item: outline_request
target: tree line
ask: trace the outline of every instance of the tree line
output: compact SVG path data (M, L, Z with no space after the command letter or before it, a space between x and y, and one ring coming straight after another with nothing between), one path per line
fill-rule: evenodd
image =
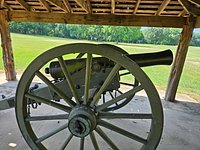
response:
M83 25L61 24L39 23L23 22L11 22L10 24L10 28L11 32L18 33L36 35L41 35L68 38L85 40L102 41L114 42L137 43L143 43L167 45L177 45L179 38L181 30L180 29L166 28L153 28L155 27L147 28L136 27L118 26L110 26L88 25ZM191 45L196 46L200 46L200 34L196 33L194 33L191 41Z

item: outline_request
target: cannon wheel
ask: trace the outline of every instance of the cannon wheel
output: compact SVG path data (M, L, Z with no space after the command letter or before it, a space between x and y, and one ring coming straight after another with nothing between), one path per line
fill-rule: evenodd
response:
M111 134L114 133L127 139L130 139L133 143L136 142L141 145L140 149L151 150L156 148L160 140L163 128L163 114L162 107L159 96L154 86L150 80L137 64L126 56L110 47L108 50L104 47L93 44L83 44L70 44L57 47L45 52L35 59L28 67L23 74L18 85L16 96L16 102L15 106L17 121L22 134L30 147L35 150L46 149L50 149L51 147L46 146L45 141L55 136L61 131L67 129L69 133L66 137L59 142L57 149L67 149L69 144L75 137L79 139L80 143L74 145L75 149L83 149L86 142L86 138L90 138L93 147L97 150L101 148L101 147L97 139L102 139L107 145L113 149L123 149L111 138ZM63 57L67 54L73 54L76 53L87 53L85 87L83 99L78 95L71 79L64 64ZM139 83L136 87L105 103L99 103L101 95L121 67L125 68L136 78ZM97 93L93 97L92 101L88 101L90 76L92 57L95 55L99 55L108 58L116 63L112 70L109 74L104 83ZM150 107L150 113L144 113L142 112L136 113L128 112L130 113L106 112L102 111L117 102L133 95L140 91L145 91L146 95L147 95ZM58 88L40 71L47 63L57 57L61 65L69 84L71 85L71 89L75 99L71 99ZM65 103L55 102L51 100L32 95L28 92L35 76L48 85L51 90L52 90L63 99ZM143 137L123 128L123 127L117 125L115 119L119 119L128 124L130 120L150 120L150 126L149 131L146 132L147 136ZM29 98L39 103L45 104L51 108L64 112L66 114L42 115L32 116L30 111ZM39 122L45 120L46 121L61 120L65 120L63 125L59 127L53 127L50 132L41 134L37 133L33 126L33 122ZM124 140L120 138L120 142Z

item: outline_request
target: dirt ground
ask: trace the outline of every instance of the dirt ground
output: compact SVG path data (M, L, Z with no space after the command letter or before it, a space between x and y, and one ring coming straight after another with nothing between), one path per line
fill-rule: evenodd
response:
M164 115L164 128L162 137L159 145L157 149L160 150L200 150L200 104L188 96L186 95L178 94L176 98L176 102L174 103L169 102L162 100ZM23 138L16 123L15 114L14 108L0 111L0 150L14 150L12 149L21 150L28 150L30 149ZM5 82L4 74L0 73L0 94L10 95L14 95L17 84L17 80L16 82ZM142 106L146 98L147 97L140 96L144 101L140 102L135 102L135 107ZM129 150L133 150L133 148L126 145L123 149ZM161 99L163 99L164 95L164 91L159 91ZM124 145L123 141L118 139L118 143ZM75 150L72 146L69 150ZM92 149L88 147L87 150ZM58 144L57 142L53 145Z

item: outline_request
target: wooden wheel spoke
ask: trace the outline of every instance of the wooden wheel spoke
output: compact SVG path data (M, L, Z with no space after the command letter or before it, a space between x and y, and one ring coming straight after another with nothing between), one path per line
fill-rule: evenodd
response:
M113 96L111 91L109 91L109 93L112 99L116 98Z
M84 142L85 138L84 137L80 139L80 150L84 150Z
M130 113L116 113L104 112L100 112L102 113L98 113L100 114L98 115L100 119L152 119L152 114L146 114Z
M81 58L86 54L84 53L80 53L75 57L77 58Z
M68 126L68 124L65 124L60 127L54 130L39 138L34 142L39 143L54 135L59 132L67 128Z
M141 143L146 144L147 142L147 140L141 137L139 137L139 136L129 132L114 125L102 120L98 120L98 125L102 126L113 131L115 131L115 132L125 136Z
M142 90L143 89L142 86L138 86L134 88L125 93L124 93L121 95L109 101L108 101L105 103L101 105L97 106L96 111L100 111L118 102L122 100L123 100L123 99L135 94L136 93Z
M95 150L99 150L99 147L95 136L94 132L91 132L90 134L90 138L95 149Z
M107 102L105 101L106 97L105 99L105 94L103 94L103 103Z
M64 143L60 149L60 150L64 150L68 144L71 140L73 136L71 133Z
M69 113L71 110L71 108L67 106L53 102L53 101L43 98L30 94L26 93L28 94L25 94L25 98L26 96L27 98L35 100L36 102L40 102L48 105L58 109Z
M84 104L88 104L87 103L89 96L90 82L91 74L92 60L92 54L88 54L87 52L86 68L85 79L85 83L84 98Z
M52 83L51 84L51 80L50 82L40 71L37 71L35 74L43 81L49 86L49 88L59 95L60 97L64 99L66 103L67 103L71 106L75 106L75 102L73 101L65 94L57 87Z
M120 92L118 93L123 94L123 91L122 93L119 89L115 91Z
M116 64L113 68L112 70L107 77L103 84L99 90L95 95L92 102L91 102L90 106L92 107L96 104L97 104L99 100L101 95L106 89L113 79L121 67L119 64Z
M109 144L111 148L115 150L119 150L119 149L112 141L103 131L100 127L96 127L95 131Z
M64 114L60 115L54 115L40 116L30 116L25 119L27 121L36 121L51 120L57 120L64 119L68 119L68 114Z
M80 101L80 96L79 96L77 91L74 85L75 85L73 82L71 77L68 71L64 61L61 55L60 57L58 57L59 62L64 74L69 86L72 93L75 98L76 101L79 105Z

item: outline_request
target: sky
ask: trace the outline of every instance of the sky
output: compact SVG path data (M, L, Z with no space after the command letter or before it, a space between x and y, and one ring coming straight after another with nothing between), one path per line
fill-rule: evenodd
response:
M200 35L200 28L194 30L195 33L199 33Z

